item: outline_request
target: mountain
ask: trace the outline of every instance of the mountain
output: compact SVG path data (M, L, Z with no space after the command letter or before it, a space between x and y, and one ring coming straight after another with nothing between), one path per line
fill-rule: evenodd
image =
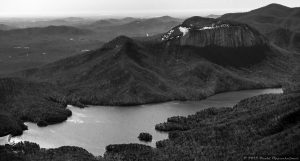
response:
M220 19L224 19L233 20L249 24L250 25L257 27L258 30L264 33L265 32L275 29L282 28L289 29L295 31L300 31L300 21L299 19L300 9L299 7L295 8L290 8L282 5L276 4L271 4L264 7L247 12L243 13L232 13L226 14L220 17Z
M99 48L104 43L120 35L124 35L134 37L144 37L140 39L149 39L154 35L160 34L172 27L179 24L182 20L166 16L147 19L141 19L129 17L121 19L105 19L94 23L88 22L75 26L77 27L67 26L53 26L41 27L23 28L6 31L0 31L0 74L10 73L30 68L38 67L63 58ZM36 20L35 22L47 21L48 25L51 21L65 21L75 23L84 21L80 18L70 17L69 18L50 20ZM11 20L22 23L20 22L26 21L21 19L22 20Z
M46 83L41 83L32 81L28 81L23 79L17 78L0 78L0 120L2 120L0 124L0 136L9 135L7 134L17 135L21 135L23 130L28 129L22 122L33 122L38 123L39 126L44 126L64 121L71 115L71 111L66 108L67 100L64 99L64 92L57 87L53 85Z
M16 29L5 31L0 31L0 74L8 73L26 69L40 66L75 54L81 53L85 51L94 49L98 48L104 43L98 39L99 36L92 31L73 27L65 26L47 26L49 27L38 28L34 28Z
M214 19L221 17L221 15L219 15L211 14L204 17L211 18L216 18Z
M0 19L0 23L2 23L9 26L14 26L17 28L34 28L39 27L39 28L51 26L78 26L83 25L89 23L91 23L96 20L83 18L77 17L67 17L65 18L14 18Z
M223 21L214 19L198 17L193 17L183 22L184 23L174 28L164 35L163 36L162 40L178 39L181 45L205 47L206 46L233 47L249 47L259 45L266 45L267 40L255 30L248 26L243 24L235 23L228 21Z
M293 50L300 51L299 46L297 42L297 36L300 31L300 8L298 7L294 8L290 8L282 5L276 4L272 4L248 12L240 13L233 13L225 14L219 18L225 20L230 20L245 23L255 28L263 34L267 36L272 42L274 42L281 47L284 47L288 49ZM282 33L287 31L291 33ZM276 34L280 34L284 37L280 38L282 36ZM278 43L283 41L283 44ZM288 45L285 43L289 43Z
M126 17L127 18L119 19L105 19L99 20L88 25L83 25L82 27L95 29L105 27L112 26L121 25L132 22L136 20L138 20L138 18Z
M293 65L297 64L297 60L289 53L281 54L284 52L275 46L270 45L267 40L254 29L247 25L233 22L197 17L193 17L184 21L181 25L177 26L166 33L159 39L155 41L138 41L125 36L120 36L105 44L102 48L81 54L49 64L43 67L20 72L13 75L41 82L46 82L58 85L64 87L68 92L67 97L71 99L75 99L84 104L109 105L130 105L159 102L175 100L198 100L223 91L269 87L280 86L290 75L288 71L293 70Z
M280 28L275 30L274 30L265 34L270 40L273 43L277 45L286 49L290 49L294 50L298 52L300 52L300 32L297 32L286 29Z
M0 32L1 36L7 36L7 35L11 36L18 35L24 36L41 35L53 35L51 34L58 35L79 35L88 34L92 33L92 31L80 29L74 27L66 26L47 26L49 27L34 28L16 29L15 30L3 31Z
M0 24L0 30L8 30L15 29L15 27L9 26L4 24Z
M152 36L158 34L160 34L164 32L170 28L179 24L183 21L180 19L167 16L162 16L164 17L159 17L143 19L126 18L122 19L106 19L98 21L90 25L82 26L82 28L92 30L96 32L97 32L97 34L101 35L101 40L106 41L110 40L120 35L125 35L131 37L139 37Z

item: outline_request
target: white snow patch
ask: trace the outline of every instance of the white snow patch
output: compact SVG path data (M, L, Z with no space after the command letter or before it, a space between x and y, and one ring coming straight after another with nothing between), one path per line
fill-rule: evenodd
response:
M91 51L87 49L83 49L83 50L80 51L82 52L87 52Z
M169 32L162 36L162 41L168 39L169 39L170 35L175 31L173 29L169 31Z
M146 33L146 36L149 37L149 35L150 34Z
M222 28L229 27L229 24L215 25L214 23L210 26L206 26L199 29L197 30L210 30L218 28Z
M184 36L189 32L189 28L183 27L180 26L179 29L181 33L182 31L183 35Z

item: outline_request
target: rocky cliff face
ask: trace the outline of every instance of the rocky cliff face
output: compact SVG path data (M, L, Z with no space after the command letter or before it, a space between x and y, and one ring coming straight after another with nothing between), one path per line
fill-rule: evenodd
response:
M267 44L267 40L255 30L248 26L248 25L236 23L235 22L219 20L207 18L197 17L192 17L183 22L182 24L173 28L162 36L162 41L170 41L178 43L183 46L191 46L204 47L208 46L231 47L250 47L258 45L263 45Z
M289 76L290 64L286 65L287 58L283 58L280 52L268 45L262 36L257 32L246 25L236 23L227 21L219 21L214 19L195 17L188 19L182 24L174 28L164 35L160 41L141 41L124 36L120 36L109 42L99 49L71 57L42 67L38 69L25 71L15 74L18 76L29 78L38 82L43 81L63 87L66 91L66 100L77 101L82 104L107 105L132 105L177 100L198 100L219 92L233 90L260 88L280 85L279 79L284 79Z

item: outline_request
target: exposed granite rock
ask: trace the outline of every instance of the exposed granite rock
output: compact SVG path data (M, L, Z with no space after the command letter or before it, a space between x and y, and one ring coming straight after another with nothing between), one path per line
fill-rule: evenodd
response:
M267 40L254 29L247 25L229 21L198 17L193 17L186 20L180 25L172 29L161 37L163 41L172 41L184 46L189 46L204 47L209 46L230 47L234 48L239 47L248 47L267 44Z

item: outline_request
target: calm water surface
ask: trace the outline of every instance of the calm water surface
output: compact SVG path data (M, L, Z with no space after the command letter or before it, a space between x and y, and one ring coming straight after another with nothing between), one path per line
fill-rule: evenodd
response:
M10 138L8 136L0 138L0 144L7 143L9 139L11 143L21 141L29 141L38 143L42 148L53 148L67 145L83 147L84 148L95 155L102 155L105 151L105 147L110 144L131 143L141 143L155 146L155 141L166 139L168 134L155 131L155 124L165 122L168 117L181 115L182 116L186 116L188 115L209 107L231 107L242 99L253 96L268 93L282 93L282 89L263 89L261 90L248 90L218 94L201 101L171 102L157 104L126 107L93 106L82 109L70 106L67 107L72 111L72 116L68 118L68 120L62 123L41 128L32 123L27 123L29 130L25 131L22 136ZM148 143L140 142L137 137L140 132L148 132L153 135L153 139L152 143Z

